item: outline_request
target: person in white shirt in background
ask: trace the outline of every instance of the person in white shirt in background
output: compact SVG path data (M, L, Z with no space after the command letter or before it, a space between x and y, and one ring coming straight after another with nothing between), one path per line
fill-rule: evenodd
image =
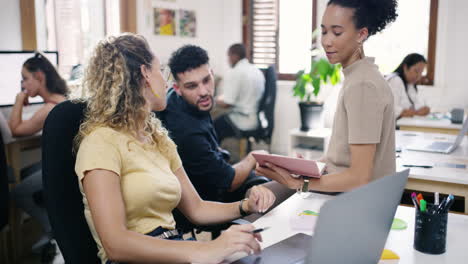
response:
M421 54L413 53L406 56L396 70L391 74L386 77L387 80L392 90L394 98L395 118L398 119L402 117L424 116L430 113L430 108L426 106L424 101L418 93L417 85L427 64L426 60Z
M223 83L223 93L216 98L217 105L223 108L227 108L231 111L221 116L214 121L214 125L218 138L219 143L225 138L235 136L235 130L251 130L256 129L258 125L257 114L259 102L263 94L265 87L265 78L262 72L254 65L250 63L246 57L246 52L245 47L241 44L233 44L228 51L229 63L233 69L229 73Z

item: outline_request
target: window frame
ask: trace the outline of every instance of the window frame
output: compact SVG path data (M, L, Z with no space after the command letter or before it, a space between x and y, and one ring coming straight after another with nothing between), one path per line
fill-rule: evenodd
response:
M426 75L422 76L422 77L419 83L422 85L428 85L433 86L435 81L435 75L436 49L437 37L438 15L438 6L439 0L431 0L430 6L429 29L428 47L427 68Z
M242 42L246 48L247 58L252 62L253 48L253 24L250 20L252 16L252 0L243 0L242 7ZM278 71L279 67L279 63L278 49L276 49L275 66L279 80L296 80L296 74L286 73L281 73ZM317 27L317 0L312 0L312 33ZM276 47L278 47L279 27L278 25L276 36ZM280 21L279 14L279 10L276 13L276 19L279 25ZM275 0L277 4L277 9L279 9L279 0ZM311 44L314 44L315 40L313 39Z

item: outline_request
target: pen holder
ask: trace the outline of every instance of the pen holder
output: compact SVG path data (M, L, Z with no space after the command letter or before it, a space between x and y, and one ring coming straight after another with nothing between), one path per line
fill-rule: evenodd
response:
M427 204L428 211L422 212L418 209L416 209L415 222L414 249L424 253L433 254L443 254L446 250L447 222L448 216L448 212L444 211L439 214L435 213L431 213L434 206L433 204Z

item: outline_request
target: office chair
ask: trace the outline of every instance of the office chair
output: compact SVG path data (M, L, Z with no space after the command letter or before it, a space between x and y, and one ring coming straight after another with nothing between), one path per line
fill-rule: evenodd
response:
M277 85L276 82L276 75L275 66L273 64L267 68L262 70L265 76L265 89L261 99L260 100L257 113L258 127L252 130L241 130L233 126L235 130L236 138L240 139L240 145L239 158L243 157L252 150L252 143L255 142L264 141L271 148L271 140L274 127L274 110L275 106Z
M2 136L0 131L0 243L2 246L1 250L3 253L0 259L2 263L10 263L9 256L7 232L8 232L9 210L9 189L7 164L6 159L5 148Z
M45 204L47 209L54 236L61 251L66 264L100 263L97 253L97 246L89 230L84 214L84 208L78 182L78 178L74 171L75 166L76 156L72 151L74 138L78 131L84 116L85 103L79 102L65 101L54 107L46 119L43 130L42 139L43 184Z

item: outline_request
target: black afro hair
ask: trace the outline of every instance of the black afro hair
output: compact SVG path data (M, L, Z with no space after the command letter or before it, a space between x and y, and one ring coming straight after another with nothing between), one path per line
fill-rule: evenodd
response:
M193 45L185 45L178 49L174 53L173 52L169 61L169 65L172 74L175 79L178 80L177 74L186 72L190 70L195 69L201 66L209 63L209 59L208 55L206 51L200 47Z
M330 0L327 5L335 4L342 7L355 9L354 15L353 19L355 24L358 29L366 27L369 32L369 36L373 35L381 31L390 23L394 21L398 17L397 10L397 0Z

